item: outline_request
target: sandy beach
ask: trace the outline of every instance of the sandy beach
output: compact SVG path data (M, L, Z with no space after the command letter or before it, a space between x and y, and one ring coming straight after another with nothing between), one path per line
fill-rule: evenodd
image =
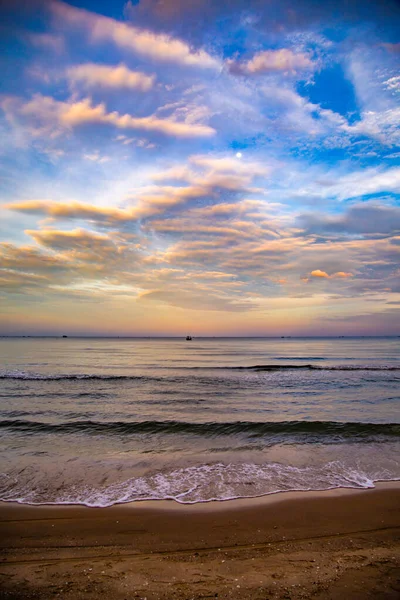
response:
M36 507L2 503L0 508L1 570L1 598L12 600L29 598L110 599L234 598L243 599L288 598L345 599L398 599L400 595L400 484L379 484L375 490L345 490L317 493L279 494L259 499L188 506L180 506L173 502L139 503L103 508L48 506Z

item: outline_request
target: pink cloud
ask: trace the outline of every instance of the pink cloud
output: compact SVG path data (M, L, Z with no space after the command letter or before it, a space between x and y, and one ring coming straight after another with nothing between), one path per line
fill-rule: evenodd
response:
M74 83L81 83L88 87L98 86L102 87L118 89L133 89L145 92L150 90L154 86L155 79L154 75L147 75L141 72L129 70L123 63L117 66L98 65L91 63L87 63L69 68L67 72L68 78Z
M63 24L67 23L75 28L85 28L89 33L92 42L102 42L107 41L112 42L119 47L154 60L158 62L179 64L187 66L203 68L219 68L219 61L203 50L194 51L183 41L165 34L158 34L91 12L73 7L61 1L56 1L51 4L51 9L56 18Z
M279 50L269 50L256 53L253 58L246 62L228 61L229 70L233 73L253 75L278 72L283 71L294 73L300 70L311 69L314 65L308 54L302 53L295 53L289 49L284 48Z

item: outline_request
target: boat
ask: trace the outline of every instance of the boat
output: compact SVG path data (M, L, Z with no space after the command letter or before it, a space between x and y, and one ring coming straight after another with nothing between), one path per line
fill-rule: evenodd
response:
M186 337L186 341L191 341L192 339L193 338L189 335L187 336Z

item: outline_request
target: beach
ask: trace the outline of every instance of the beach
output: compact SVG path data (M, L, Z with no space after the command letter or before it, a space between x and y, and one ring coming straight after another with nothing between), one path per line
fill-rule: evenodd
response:
M400 597L400 485L393 482L378 485L374 490L340 490L277 494L258 499L207 503L183 506L172 501L138 502L104 508L64 506L30 506L3 502L0 507L0 534L2 554L1 575L1 597L8 600L62 598L168 599L191 598L279 598L364 599L369 598L394 599Z

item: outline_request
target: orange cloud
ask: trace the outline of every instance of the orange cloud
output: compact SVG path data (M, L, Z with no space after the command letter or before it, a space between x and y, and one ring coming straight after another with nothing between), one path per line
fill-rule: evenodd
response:
M196 137L209 137L215 135L215 130L210 126L199 124L174 121L170 119L160 119L154 116L135 118L127 114L119 117L118 113L111 113L107 120L120 128L126 128L141 129L149 131L154 131L177 137L185 138Z
M247 177L233 176L229 177L216 175L193 177L192 185L180 186L149 186L128 200L135 202L135 206L127 208L105 207L79 202L57 202L37 199L9 203L4 206L8 209L33 214L44 214L50 217L59 218L72 218L111 223L132 221L162 213L167 208L183 204L190 200L207 196L218 196L219 188L232 191L246 191L244 185L248 181ZM249 200L239 204L219 205L215 212L226 214L233 211L238 212L245 212L246 208L255 208L258 204ZM202 217L212 216L214 212L213 206L198 210L197 216ZM242 222L241 227L249 228L250 224Z
M162 119L154 115L146 117L134 117L128 114L121 115L116 111L108 113L103 102L93 107L89 97L74 103L57 101L50 97L36 95L29 101L25 103L19 99L8 97L2 101L1 105L10 121L18 114L31 120L32 130L35 134L47 134L54 137L57 132L57 127L71 128L85 124L109 124L121 129L133 129L158 132L163 134L180 138L203 137L209 137L215 134L215 130L211 127L203 124L167 119Z
M353 277L353 274L348 272L342 272L344 271L337 272L331 275L329 275L324 271L322 271L318 269L311 272L311 276L315 277L326 278L346 278Z
M67 74L69 80L75 83L83 83L86 87L97 86L118 89L133 89L145 92L150 90L154 86L155 78L154 74L150 76L140 72L130 70L123 64L113 67L114 66L99 65L92 63L86 63L68 69Z
M214 134L215 130L210 127L205 125L174 121L167 119L161 119L153 115L146 117L135 118L128 114L122 115L115 111L107 114L104 103L92 107L90 99L86 99L70 105L61 102L60 121L68 126L74 126L86 123L95 122L99 123L112 124L121 129L129 128L160 132L169 135L179 137L208 137Z
M315 277L324 278L329 278L329 275L324 271L318 269L311 272L311 276Z
M38 274L45 273L51 273L51 274L63 272L68 268L65 258L58 255L45 255L39 249L32 246L27 246L17 247L8 243L0 243L0 267L4 269L9 269Z
M124 209L113 207L104 207L78 202L56 202L44 200L30 200L6 204L5 209L34 214L45 214L50 217L61 218L79 218L108 223L132 221L162 213L168 208L186 203L189 199L194 199L213 194L213 189L211 185L192 185L188 186L155 186L144 190L137 196L127 199L135 202L135 206Z
M4 270L0 268L0 287L9 291L15 291L19 292L26 288L31 288L42 287L45 285L50 283L50 279L43 275L13 271L8 269Z
M51 9L56 17L63 23L67 23L76 28L83 27L87 30L93 42L111 41L118 47L146 57L158 62L168 63L174 63L186 66L202 68L218 68L221 63L203 50L194 51L183 41L165 34L158 34L129 25L95 13L73 7L63 2L57 1L51 3Z
M353 274L349 272L336 272L333 276L333 277L346 278L353 277Z
M143 216L143 211L136 207L125 209L102 207L84 203L74 202L69 203L65 202L55 202L40 200L28 200L26 201L12 203L5 205L5 208L22 212L34 214L45 214L51 217L62 218L75 218L92 220L96 221L119 222L134 220Z
M97 242L109 242L110 238L106 235L96 233L81 229L75 229L70 231L48 230L43 230L39 231L33 230L25 230L25 233L31 236L40 245L63 249L64 248L68 249L73 246L78 247L89 247Z

